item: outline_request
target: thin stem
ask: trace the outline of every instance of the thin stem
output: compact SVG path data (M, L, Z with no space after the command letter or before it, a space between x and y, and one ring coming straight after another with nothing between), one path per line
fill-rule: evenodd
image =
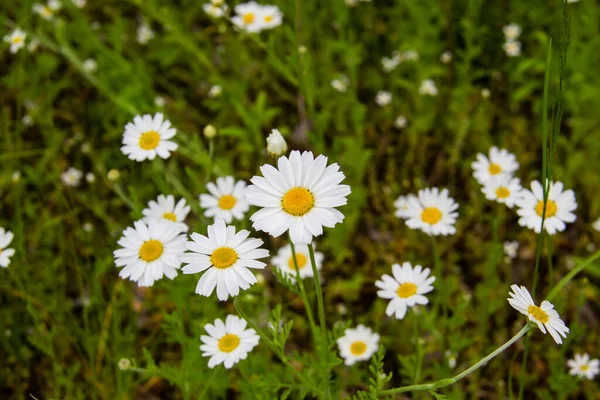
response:
M576 275L600 257L600 250L599 250L573 269L556 284L549 293L545 300L551 301Z
M416 364L415 371L413 379L413 384L417 384L420 378L421 371L423 358L422 350L422 346L420 342L420 338L419 321L420 315L413 312L414 320L415 320L414 327L414 338L416 349L417 354L416 355Z
M525 386L526 367L528 358L530 342L530 341L529 337L525 342L523 359L522 362L521 369L521 373L519 389L518 398L519 400L523 399L524 388Z
M204 381L205 383L204 387L198 398L201 399L205 399L206 397L207 391L210 386L210 383L213 381L218 370L217 368L213 368L213 370L208 379Z
M554 283L553 274L552 247L552 237L550 236L546 242L547 248L547 258L549 272L548 270L549 279L548 280L551 285Z
M312 309L307 295L303 281L300 275L296 256L295 247L290 237L290 245L292 252L293 260L296 273L296 281L299 287L301 296L303 301L311 329L312 334L314 338L315 342L318 341L318 332L313 315Z

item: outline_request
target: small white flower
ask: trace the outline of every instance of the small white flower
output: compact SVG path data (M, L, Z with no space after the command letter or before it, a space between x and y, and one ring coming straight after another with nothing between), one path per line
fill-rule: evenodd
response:
M148 114L135 117L133 123L126 123L121 150L128 158L139 162L147 159L153 160L157 155L164 159L169 158L171 152L176 150L178 146L175 142L168 140L174 137L176 133L175 129L171 127L171 123L167 120L165 120L162 113L158 113L153 117Z
M289 244L279 249L277 255L272 258L271 263L282 273L294 281L296 277L296 271L291 246ZM312 277L314 276L311 264L308 245L296 245L295 247L296 261L299 274L302 279ZM315 251L315 263L317 270L321 269L324 257L322 253Z
M219 319L215 319L213 324L206 324L204 327L209 336L203 335L200 337L202 344L200 348L203 352L203 357L210 357L208 365L211 369L220 364L224 365L226 369L229 369L241 360L246 359L248 354L259 342L259 337L254 329L250 328L246 329L247 323L245 320L233 315L228 315L224 323Z
M397 264L392 265L392 269L393 277L386 274L382 275L382 280L375 281L375 285L380 289L377 293L378 297L390 300L386 309L386 315L390 316L395 315L395 318L400 320L404 318L409 307L413 307L417 305L425 305L430 302L425 295L434 289L432 285L436 278L430 275L430 268L423 269L421 265L417 265L413 268L410 262L406 262L401 265Z
M33 119L30 114L26 114L22 117L21 121L23 124L23 125L28 127L33 125Z
M250 2L238 4L234 9L237 15L232 18L232 22L235 26L248 32L256 33L261 31L264 27L263 12L263 8L254 1L250 1Z
M562 344L561 336L566 338L566 334L570 330L561 319L551 303L547 301L543 301L540 307L536 306L528 290L524 286L510 285L513 292L509 292L510 298L507 299L510 305L517 310L528 317L529 320L536 323L540 330L545 334L546 328L557 344Z
M513 41L519 38L519 37L521 33L521 27L514 23L510 23L512 24L506 25L503 28L503 32L507 41Z
M54 16L55 12L56 11L60 10L61 6L60 2L56 0L50 0L46 5L39 3L35 3L32 8L34 12L38 14L43 18L47 20L51 20Z
M382 107L389 105L392 99L392 94L388 91L379 91L376 96L375 100L378 105Z
M91 172L87 172L85 176L87 182L90 183L94 183L96 179L95 175Z
M120 178L120 174L119 170L115 169L110 169L107 174L107 178L111 181L115 181Z
M228 224L232 222L234 218L241 221L249 208L249 205L245 198L246 188L246 183L241 180L236 182L232 176L226 177L220 177L216 179L216 185L210 181L206 186L210 194L201 194L199 198L200 200L200 206L206 210L204 214L207 217L216 219L221 218Z
M402 59L405 60L415 61L419 59L419 55L417 51L413 50L408 50L404 52L403 52L401 56Z
M21 176L21 172L19 171L14 171L11 176L11 177L12 182L18 182L20 180Z
M576 221L576 216L573 212L577 209L577 204L574 192L570 190L563 191L564 185L558 181L556 182L549 182L549 189L545 208L544 223L544 227L551 236L558 231L563 231L567 228L565 223L570 223ZM518 208L517 213L520 217L518 223L522 226L532 229L539 234L541 230L542 216L544 212L543 189L541 184L536 180L531 183L531 191L523 189L521 197L516 204Z
M331 228L343 221L344 215L336 208L347 204L346 197L352 192L349 186L340 184L345 178L337 163L327 166L327 157L321 155L315 158L311 152L292 151L289 157L283 156L278 159L278 169L267 163L259 168L264 177L254 176L246 193L246 200L251 204L262 208L251 216L254 229L267 232L276 238L288 230L293 244L310 244L314 236L320 236L323 232L323 227Z
M164 97L160 96L156 96L154 100L155 105L159 108L163 108L165 106L166 102Z
M346 6L351 7L353 7L357 5L358 1L359 0L345 0L345 2Z
M15 254L15 249L6 247L12 242L14 236L11 231L7 231L2 227L0 227L0 267L4 267L4 268L8 267L11 261L10 258Z
M137 282L140 287L151 286L165 275L170 279L174 279L177 275L177 271L181 265L181 258L185 249L186 239L185 234L180 234L180 228L166 220L152 219L148 225L143 221L134 221L134 228L130 227L125 229L118 243L122 248L113 251L116 267L124 267L118 275L122 278Z
M119 361L118 365L120 370L124 371L129 369L131 366L131 362L129 359L123 358Z
M510 176L519 169L519 164L516 159L515 155L509 152L505 149L498 149L495 145L489 149L489 158L480 152L476 156L476 160L471 165L474 172L473 174L475 178L481 185L485 185L489 180L503 176Z
M595 380L596 375L600 374L600 360L596 359L591 359L588 353L584 353L583 355L579 354L575 354L574 359L566 361L570 369L569 374L573 376L577 376L581 378L585 377L590 380Z
M345 93L347 90L350 82L347 76L343 75L331 81L331 86L336 90L341 93Z
M482 191L485 195L486 199L496 201L505 205L510 208L512 208L521 195L522 187L518 178L514 178L504 175L497 178L488 180L482 188Z
M438 188L421 189L418 193L418 197L410 197L408 200L408 209L405 214L406 224L409 228L421 230L429 235L450 235L456 232L454 225L458 216L458 212L456 212L458 205L452 198L448 196L448 190L444 189L440 191Z
M446 350L444 353L448 361L448 366L452 369L454 369L456 367L457 361L457 354L454 352L450 350Z
M481 96L486 99L490 97L491 93L489 89L487 88L482 88L481 91Z
M203 134L207 139L211 140L216 136L218 132L216 128L212 125L208 124L203 130Z
M211 98L219 97L222 92L222 87L219 85L212 85L208 93L208 96Z
M94 73L97 69L97 63L94 59L88 58L90 59L86 59L83 63L83 67L86 72L90 73Z
M409 207L409 199L413 198L418 201L418 198L414 195L410 194L405 196L403 195L400 196L395 200L394 205L396 209L395 216L402 219L407 219L411 215L408 213Z
M22 48L24 47L26 36L27 38L27 33L20 29L21 28L17 28L8 34L4 36L3 41L10 44L10 52L14 54L18 52Z
M207 3L203 5L203 10L210 16L214 18L220 18L224 16L227 12L229 7L225 4L217 5L213 2L209 3Z
M579 0L567 0L567 3L575 3L579 2Z
M341 357L344 359L345 365L350 366L359 361L369 360L374 353L378 350L380 337L379 334L373 332L372 329L363 325L359 325L354 329L346 329L343 336L338 339L337 343Z
M85 7L86 3L86 0L71 0L74 5L78 8L82 8Z
M504 253L505 255L511 259L515 259L517 257L518 251L520 244L516 241L505 241L503 245Z
M521 42L517 41L508 41L503 44L503 48L508 56L511 57L516 57L520 55L521 53Z
M257 282L256 277L248 269L265 269L266 263L257 260L270 256L268 250L259 248L263 243L261 239L248 238L250 232L246 230L240 230L237 234L234 226L226 226L222 218L218 218L213 225L208 226L208 236L195 233L190 234L192 241L188 241L186 247L190 252L183 255L182 260L186 264L181 271L186 274L193 274L205 271L197 284L195 292L206 297L210 296L216 288L218 300L224 301L239 294L240 287L244 291Z
M434 81L430 79L427 79L422 82L418 92L422 95L424 95L437 96L438 92L437 86L436 85Z
M398 51L394 51L396 52L393 52L391 57L382 57L381 62L383 71L387 73L391 72L393 70L400 64L403 62L403 56Z
M280 156L284 155L287 151L287 144L285 140L281 134L277 129L273 129L269 135L266 140L267 142L267 152L273 156Z
M82 178L83 176L83 172L74 167L70 167L68 170L61 174L61 179L62 181L66 186L75 187L79 186Z
M148 203L148 207L141 211L144 216L144 221L148 223L153 219L160 219L168 221L172 224L175 224L181 232L188 232L188 227L184 221L190 211L190 206L186 205L186 201L183 197L175 205L175 200L173 195L166 196L161 194L158 197L156 201L152 200Z
M94 230L94 226L93 224L89 222L85 222L82 226L82 228L85 232L89 233L93 231Z
M262 29L272 29L282 24L283 14L277 6L271 5L261 6L260 18L262 19Z
M147 44L149 41L155 37L155 33L154 32L150 27L150 26L145 23L143 23L138 26L137 33L137 42L143 45Z
M82 144L80 148L80 151L85 154L89 154L91 150L91 144L88 142L86 142Z
M451 63L453 55L452 54L449 50L445 50L440 57L441 62L445 64Z
M593 229L594 229L599 232L600 232L600 218L598 218L592 225Z
M399 129L402 129L406 127L408 123L408 121L406 117L402 115L399 115L394 122L394 126Z

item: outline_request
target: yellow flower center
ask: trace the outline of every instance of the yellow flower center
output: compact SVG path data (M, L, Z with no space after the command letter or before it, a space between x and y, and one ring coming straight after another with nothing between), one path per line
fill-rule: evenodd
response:
M254 14L250 13L248 13L243 16L243 21L245 24L249 24L253 23L255 18Z
M299 271L305 267L307 263L307 258L304 254L296 253L296 260ZM291 270L295 271L294 259L293 255L292 257L290 257L288 261L288 265Z
M528 307L528 313L532 315L536 320L544 324L548 322L549 318L548 314L540 308L534 305L532 305Z
M224 210L228 210L232 209L235 205L237 201L235 197L232 195L225 195L221 196L218 202L219 209L220 208Z
M488 170L491 175L496 175L502 172L502 171L501 167L497 164L495 163L491 163L488 169Z
M47 7L48 6L42 5L41 10L42 8L42 14L46 16L50 16L52 15L52 11Z
M510 192L508 188L504 187L500 187L496 190L496 194L497 198L502 199L506 198L510 196Z
M555 215L557 211L557 207L555 202L551 200L547 200L546 205L546 207L545 218L549 218ZM544 204L543 200L537 203L535 209L536 213L541 217L543 213L544 209Z
M367 347L366 343L362 341L356 341L351 344L350 348L350 352L355 356L359 356L363 354L366 351Z
M225 269L230 267L236 262L238 258L238 254L233 248L227 247L220 247L215 249L212 254L210 258L211 263L217 268L221 269Z
M589 365L587 364L583 364L580 368L580 369L582 372L586 372L589 368Z
M236 349L238 347L240 343L240 339L238 335L229 333L225 335L220 339L218 343L218 347L221 352L229 353Z
M163 218L171 221L176 222L177 220L177 218L175 214L171 212L167 212L163 214Z
M301 187L296 187L291 189L283 196L282 203L282 207L285 212L294 216L302 216L306 214L313 208L314 204L314 196L310 191L305 188Z
M21 36L17 36L13 38L12 37L11 43L14 44L18 44L22 42L23 41L23 37Z
M408 298L414 296L417 292L417 286L413 283L411 283L407 282L402 284L398 287L397 292L398 296L402 298Z
M431 225L433 225L439 222L442 218L442 214L440 210L438 208L434 207L428 207L423 210L421 215L422 221Z
M268 23L272 21L273 20L273 16L269 15L267 15L266 17L265 15L264 21Z
M157 132L152 130L150 131L144 132L141 136L139 142L140 147L145 150L151 150L157 147L159 143L160 139L160 134Z
M141 259L147 262L153 261L159 258L162 254L164 249L164 245L158 240L152 239L144 242L141 247L139 251L139 255Z

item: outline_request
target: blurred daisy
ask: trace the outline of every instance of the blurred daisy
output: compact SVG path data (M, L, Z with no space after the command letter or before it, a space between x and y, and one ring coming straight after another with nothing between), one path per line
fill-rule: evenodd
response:
M225 323L220 319L215 319L213 324L206 324L204 327L209 336L203 335L200 337L202 344L200 348L203 352L203 357L210 357L208 367L212 369L217 365L222 364L228 369L241 360L246 359L248 354L259 342L259 337L254 329L250 328L246 329L247 325L246 321L234 315L227 315Z
M80 185L81 180L83 176L83 172L74 167L70 167L68 170L61 174L61 179L63 183L67 186L72 187L76 187Z
M440 191L438 188L428 188L418 191L418 197L409 197L408 204L408 209L405 214L406 224L409 228L421 230L429 235L445 235L454 234L456 231L454 225L459 212L456 212L458 205L452 198L448 196L448 190L444 189Z
M228 6L222 2L219 6L218 2L211 2L203 5L203 10L210 16L216 18L220 18L224 16L227 12L228 10Z
M481 96L486 99L490 97L491 93L489 89L487 88L482 88L481 91Z
M349 80L347 76L343 75L331 81L331 86L337 91L341 93L345 93L347 90L349 86Z
M235 26L248 32L254 32L252 33L260 32L264 27L263 12L263 8L254 1L250 1L250 2L238 4L234 9L237 15L232 18L232 22Z
M210 98L214 98L219 96L222 92L222 87L219 85L212 85L208 93L208 95Z
M320 236L323 232L323 227L331 228L343 221L344 215L335 208L347 204L347 197L351 192L349 185L339 185L345 178L337 163L327 166L327 157L320 155L315 159L311 152L292 151L289 157L283 156L278 159L278 169L266 163L260 169L264 177L254 176L250 181L254 184L249 186L246 195L246 200L251 204L262 208L251 216L254 229L266 232L276 238L288 230L293 244L310 244L314 236Z
M278 270L292 279L295 280L296 276L296 271L291 246L289 244L279 249L277 255L272 258L271 262ZM296 245L295 248L296 260L298 267L298 271L301 278L314 277L311 265L308 245ZM324 257L323 254L319 252L314 252L317 271L321 269Z
M598 218L592 225L593 229L594 229L599 232L600 232L600 218Z
M505 25L503 28L503 32L507 41L510 41L515 40L520 36L521 32L521 27L514 23L510 23L512 24Z
M87 182L90 183L94 183L96 181L96 177L95 176L92 172L87 172L85 176Z
M513 178L507 175L501 175L495 179L489 179L482 188L482 191L485 195L486 199L493 200L506 205L507 207L512 208L520 196L522 189L519 178Z
M564 185L560 181L548 183L550 184L545 208L544 227L551 236L558 231L564 231L566 227L565 223L570 223L576 221L576 215L572 212L577 209L577 205L574 192L570 190L563 191ZM532 229L539 234L541 230L542 216L544 212L543 189L541 184L536 180L531 183L531 191L523 189L520 199L516 203L518 208L517 213L520 217L518 223L522 226Z
M240 230L237 234L234 226L226 226L224 220L218 217L213 225L208 226L208 236L195 233L190 234L192 241L188 241L186 247L191 252L185 253L181 260L186 264L181 271L186 274L193 274L206 271L199 280L195 292L206 297L211 295L216 287L218 300L225 301L230 296L238 296L240 288L245 290L258 281L248 268L265 269L266 263L257 260L270 256L268 250L259 248L264 242L260 239L248 238L250 232L246 230Z
M165 106L166 102L165 98L162 96L156 96L154 99L154 103L158 108L162 108Z
M396 52L393 52L391 57L382 57L381 62L383 71L387 73L388 73L395 69L403 60L402 56L398 51L394 51Z
M430 79L427 79L422 82L418 92L422 95L426 95L435 96L438 94L438 90L436 85L434 81Z
M201 207L206 209L204 216L212 218L222 218L227 224L231 223L233 219L242 220L245 214L249 209L249 205L245 198L246 187L246 183L241 180L236 182L231 175L226 177L220 177L216 179L216 185L210 181L206 186L210 194L201 194L199 198Z
M155 37L155 34L148 24L144 23L143 23L138 26L136 37L136 38L138 42L139 43L143 45L147 44L149 41Z
M480 152L476 156L476 160L471 165L474 172L473 174L475 178L481 185L485 185L491 178L497 178L502 175L509 176L518 170L519 164L516 159L515 155L509 152L505 149L498 149L495 145L489 149L489 158Z
M383 107L389 105L392 99L392 94L388 91L379 91L375 97L375 101L379 106Z
M60 1L54 0L50 0L46 5L39 3L35 3L32 8L34 12L41 16L43 18L50 21L53 17L56 11L60 10L61 6Z
M519 247L519 243L516 241L505 241L503 245L504 253L509 259L515 259L517 256Z
M175 142L168 140L174 137L176 133L175 129L171 127L171 123L167 120L165 120L162 113L156 113L154 117L148 114L135 117L132 124L131 122L126 124L121 150L128 158L139 162L147 159L153 160L157 155L164 159L169 158L171 152L176 150L178 146Z
M165 274L170 280L176 277L181 264L181 257L185 249L186 238L185 234L181 234L178 226L165 220L151 219L147 225L144 221L134 221L134 228L130 227L125 229L118 243L122 248L114 251L115 263L117 267L124 267L118 275L122 278L137 282L140 287L152 286L155 281L162 279Z
M404 60L415 61L419 59L419 55L417 51L413 50L408 50L404 52L403 52L401 56L402 59Z
M148 207L141 211L144 216L144 220L147 224L153 219L160 219L168 221L176 225L181 232L188 232L188 227L184 221L190 211L190 206L186 205L186 201L183 197L175 205L175 200L173 195L166 196L161 194L158 197L156 201L152 200L148 203Z
M15 249L6 247L12 242L14 236L11 231L7 231L2 227L0 227L0 267L8 267L11 261L10 258L15 254Z
M271 29L281 25L282 23L283 15L277 6L271 5L261 6L260 18L262 19L262 29Z
M273 129L269 135L266 140L267 142L267 151L270 155L275 156L280 156L286 153L288 147L286 141L278 130L279 129Z
M413 198L418 201L418 198L414 195L410 194L405 196L403 195L400 196L395 200L394 205L396 209L395 214L396 217L404 219L409 218L408 212L409 208L408 203L409 203L409 199Z
M85 7L86 3L86 0L71 0L72 2L76 7L81 8Z
M343 336L337 340L340 356L344 359L345 365L350 366L359 361L364 361L370 359L373 354L378 350L380 337L379 334L375 333L369 328L363 325L359 325L354 329L346 329Z
M595 380L596 375L600 374L600 360L596 359L590 359L589 354L585 353L583 355L579 354L575 354L574 359L566 361L570 369L569 374L573 376L577 376L581 378L585 377L590 380Z
M400 116L398 116L394 122L394 126L399 129L402 129L406 127L408 123L408 121L406 117L402 115Z
M82 65L83 65L84 70L89 73L94 73L97 69L97 62L93 59L90 58L85 60Z
M540 330L545 334L546 328L557 344L562 344L561 336L566 339L566 333L568 333L569 329L560 318L559 314L554 310L554 306L549 301L543 301L540 307L536 306L528 290L523 286L511 285L512 292L508 293L511 297L507 299L510 305L517 310L528 317L529 320L536 323Z
M517 41L508 41L503 44L503 48L508 57L516 57L520 55L521 53L521 42Z
M452 54L449 50L445 50L440 57L440 61L445 64L447 64L451 62L452 58Z
M24 47L26 36L27 38L27 33L20 29L21 28L17 28L8 34L4 36L3 41L10 44L10 52L14 54L18 52L22 48Z
M406 262L401 265L397 264L392 265L392 269L393 277L386 274L382 275L382 280L375 281L375 285L380 289L377 293L378 297L390 300L386 309L386 315L390 316L395 315L395 319L402 319L405 317L408 307L413 307L417 305L425 305L429 303L428 298L424 295L434 290L432 284L436 278L430 275L430 268L422 269L422 266L417 265L413 268L410 262Z
M448 366L452 369L454 369L456 367L457 361L457 354L454 352L450 350L446 350L444 353L445 357L446 357L448 362Z

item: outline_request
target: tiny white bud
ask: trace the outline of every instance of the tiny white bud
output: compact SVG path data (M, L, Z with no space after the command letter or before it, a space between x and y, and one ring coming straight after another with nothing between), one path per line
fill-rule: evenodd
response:
M284 155L287 151L287 144L285 140L281 134L277 129L273 129L270 135L266 138L267 144L267 150L271 155L276 156Z
M204 136L209 139L213 139L217 134L217 129L212 125L208 125L204 128L203 132Z

